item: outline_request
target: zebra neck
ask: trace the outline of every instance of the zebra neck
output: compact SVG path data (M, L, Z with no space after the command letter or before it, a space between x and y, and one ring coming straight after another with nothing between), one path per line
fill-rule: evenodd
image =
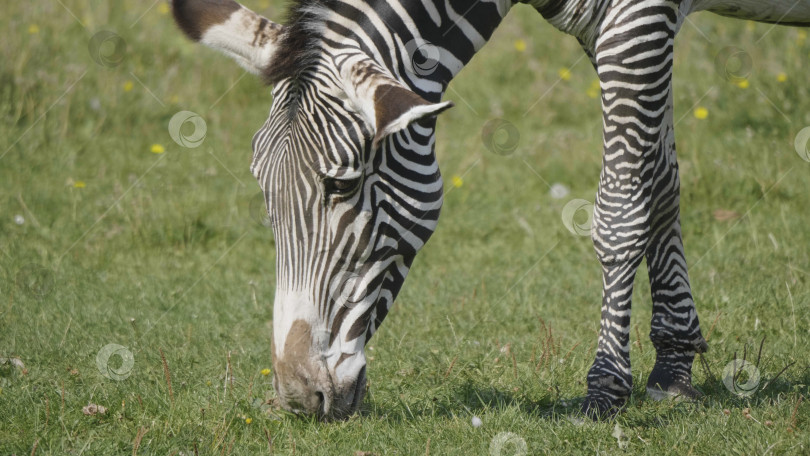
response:
M581 42L586 49L592 49L594 44L599 24L604 17L607 8L612 2L601 0L521 0L521 2L532 6L551 24L559 30L575 37Z
M333 46L360 49L390 74L429 101L438 101L450 82L485 44L512 6L512 0L427 0L419 1L397 0L342 0L332 4L324 37Z

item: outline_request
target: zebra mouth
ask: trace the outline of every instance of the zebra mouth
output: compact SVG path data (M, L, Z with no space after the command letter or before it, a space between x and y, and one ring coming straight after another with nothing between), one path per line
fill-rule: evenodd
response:
M350 412L353 413L358 410L359 407L362 402L364 395L364 391L366 383L366 366L363 366L358 375L357 379L355 383L353 395L353 400L350 407Z
M335 403L335 407L330 409L323 404L317 414L321 421L328 422L346 420L358 411L364 397L366 381L366 367L362 366L357 378L352 385L345 390L344 400L351 400L351 402Z

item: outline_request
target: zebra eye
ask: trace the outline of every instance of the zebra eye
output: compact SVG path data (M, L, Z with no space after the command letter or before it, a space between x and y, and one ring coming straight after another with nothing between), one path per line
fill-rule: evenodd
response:
M342 179L328 178L324 180L324 187L327 196L344 196L353 193L359 186L362 179L360 177L352 179Z

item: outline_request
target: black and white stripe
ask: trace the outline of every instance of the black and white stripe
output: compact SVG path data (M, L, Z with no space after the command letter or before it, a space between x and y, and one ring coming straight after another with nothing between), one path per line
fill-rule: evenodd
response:
M450 81L486 42L513 4L508 0L300 0L293 6L287 26L278 26L229 1L174 0L175 16L188 36L219 49L275 85L270 116L254 138L252 170L265 194L278 248L273 349L276 388L283 406L339 418L357 409L366 375L363 347L389 311L415 257L436 228L442 202L442 182L434 152L435 115L451 106L440 101ZM674 139L672 91L673 41L686 15L702 9L767 22L810 23L810 0L526 0L553 25L577 38L598 72L602 91L604 138L603 166L594 212L593 242L603 269L603 298L597 356L588 374L588 394L582 411L594 417L613 413L623 405L632 390L629 350L630 309L635 271L646 257L652 286L653 312L650 336L658 356L646 388L653 397L698 396L690 381L694 355L706 350L689 284L679 219L679 181ZM426 72L423 59L435 58Z

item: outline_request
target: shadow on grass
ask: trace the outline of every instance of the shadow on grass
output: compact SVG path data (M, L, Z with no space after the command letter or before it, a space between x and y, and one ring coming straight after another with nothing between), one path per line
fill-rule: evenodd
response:
M396 423L437 417L451 419L467 414L475 416L515 409L527 417L541 420L574 422L585 418L579 410L585 396L562 397L551 392L539 398L504 390L467 379L462 383L435 390L433 394L419 394L383 403L374 398L373 392L366 398L361 413L362 418L380 419ZM721 377L710 376L694 386L705 394L700 400L693 402L675 399L658 402L646 395L645 382L637 381L632 396L621 413L607 422L618 420L627 425L643 427L660 427L693 416L697 412L702 413L713 412L722 413L726 409L732 409L765 407L787 402L793 405L801 395L810 396L810 367L793 365L777 377L778 370L763 372L756 389L748 397L737 394L727 388Z
M730 390L724 383L721 378L711 378L704 381L697 386L705 395L701 402L708 407L736 407L740 406L753 407L764 405L771 405L784 399L786 394L800 394L807 396L810 391L810 368L794 366L777 378L763 374L758 384L750 394L737 394ZM790 376L791 370L795 372Z
M368 396L361 412L363 417L388 420L394 422L401 422L426 418L454 418L462 415L480 416L489 412L516 409L528 417L557 420L573 415L579 415L579 408L585 397L563 399L549 395L536 399L520 393L515 393L480 384L469 379L464 382L435 392L433 396L417 395L404 399L400 397L399 401L382 403Z
M730 380L738 384L745 384L750 379L733 377L724 381L724 373L707 371L705 367L695 367L702 370L706 377L703 381L695 384L696 388L703 393L703 397L696 401L671 400L659 402L654 401L647 396L643 386L634 388L633 396L621 416L623 422L634 427L662 427L679 420L692 416L696 413L723 413L727 410L767 407L786 403L793 407L802 395L806 399L810 393L810 366L783 366L778 369L763 369L757 378L749 384L750 390L743 393L734 391L725 384Z

